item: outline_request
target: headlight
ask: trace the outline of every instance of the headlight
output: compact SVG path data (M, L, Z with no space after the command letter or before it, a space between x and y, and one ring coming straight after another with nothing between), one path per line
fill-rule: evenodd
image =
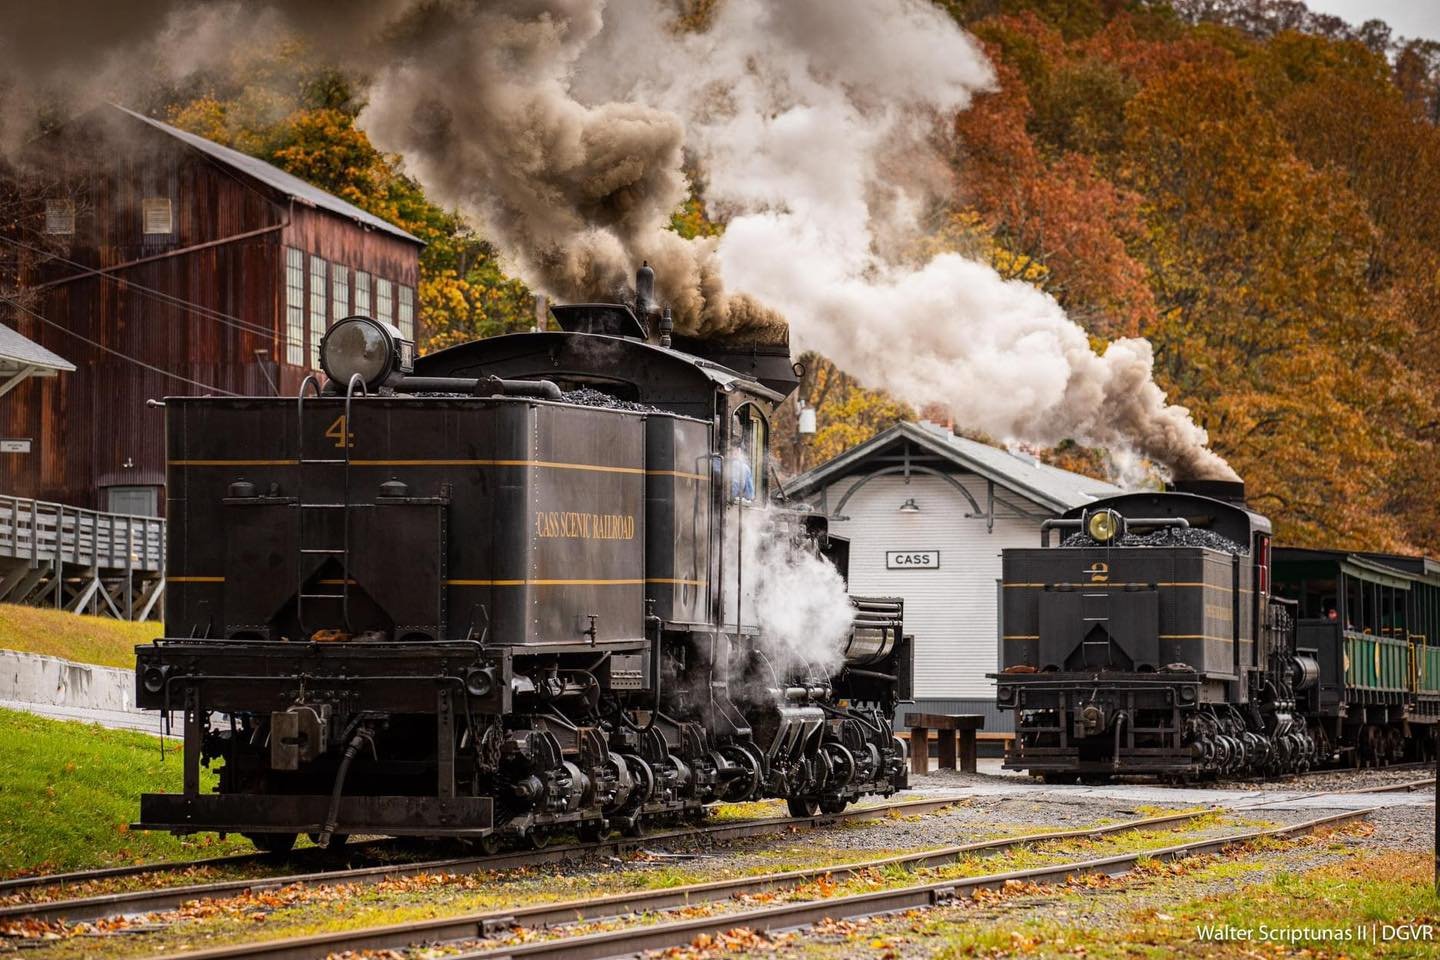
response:
M1089 515L1086 522L1086 531L1092 539L1100 543L1107 543L1123 535L1124 529L1124 522L1122 517L1114 511L1108 509L1095 512Z
M322 369L338 385L348 385L352 376L359 375L368 389L381 386L396 376L413 371L413 343L404 339L397 328L385 322L366 317L352 316L335 323L320 342L320 357Z

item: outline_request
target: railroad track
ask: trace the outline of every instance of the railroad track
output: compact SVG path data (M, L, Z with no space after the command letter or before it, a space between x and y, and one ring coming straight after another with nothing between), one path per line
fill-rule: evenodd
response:
M77 922L122 914L144 913L173 908L191 900L221 897L294 885L317 886L339 883L367 883L432 873L463 874L558 862L591 854L622 853L651 844L699 837L718 842L831 826L836 823L927 813L955 804L960 798L948 797L885 803L807 818L781 817L703 825L679 830L650 833L638 838L620 837L599 841L481 856L473 856L212 882L12 905L0 908L0 922L22 919Z
M766 892L813 881L821 877L845 878L867 870L897 867L910 870L953 863L959 856L979 852L991 853L1050 841L1090 838L1193 821L1213 814L1214 810L1204 809L1098 826L989 840L848 864L826 866L668 888L460 916L255 943L248 943L170 955L170 960L238 960L247 956L272 960L312 960L336 952L394 948L418 943L479 938L517 926L536 928L663 910Z
M483 949L454 955L450 960L490 960L532 958L539 960L596 960L686 944L702 934L715 934L741 927L760 933L811 925L823 920L845 920L941 905L983 889L1003 888L1008 883L1058 883L1087 874L1123 875L1133 869L1142 858L1172 860L1218 852L1253 840L1294 836L1369 816L1374 808L1326 816L1288 826L1190 842L1164 848L991 875L908 886L830 899L805 901L702 918Z
M81 885L100 880L162 874L197 869L293 864L310 860L331 860L392 844L391 838L348 844L338 850L329 850L316 847L303 847L281 856L265 853L238 854L187 861L168 861L125 865L89 870L0 879L0 897L27 890L51 887L62 888Z
M1321 776L1336 776L1348 774L1373 774L1389 772L1401 772L1411 770L1435 770L1435 763L1428 761L1417 761L1392 764L1381 767L1351 767L1345 766L1309 769L1303 772L1292 773L1276 777L1257 777L1236 779L1228 782L1249 783L1283 783L1293 780L1301 780Z
M515 928L541 929L656 912L791 888L826 877L837 881L869 871L896 868L911 870L953 864L958 857L979 852L992 853L1051 841L1099 837L1197 820L1225 810L1214 808L1140 819L1109 825L990 840L855 863L826 866L656 890L346 931L235 945L169 955L169 960L237 960L248 956L264 960L317 960L336 952L403 948L417 944L493 938ZM1002 887L1007 881L1055 882L1084 873L1124 873L1143 856L1172 859L1210 852L1263 837L1293 835L1367 816L1371 809L1336 814L1280 828L1252 831L1146 851L1020 871L902 887L834 899L807 901L603 933L574 935L459 954L479 960L504 957L587 958L610 957L689 943L696 936L742 927L761 931L807 925L826 918L843 919L935 905L982 888Z

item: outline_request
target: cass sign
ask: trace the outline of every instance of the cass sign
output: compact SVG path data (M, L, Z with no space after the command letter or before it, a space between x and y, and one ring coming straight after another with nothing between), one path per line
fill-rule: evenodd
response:
M892 570L915 569L938 569L940 565L940 559L938 550L910 550L906 551L886 551L886 568Z

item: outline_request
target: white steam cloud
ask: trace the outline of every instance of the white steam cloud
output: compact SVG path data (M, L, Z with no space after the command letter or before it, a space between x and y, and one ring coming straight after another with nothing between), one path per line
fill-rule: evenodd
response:
M793 677L821 679L834 675L843 666L845 650L855 615L843 577L829 561L808 549L803 541L793 537L783 514L759 506L744 510L738 546L732 538L726 556L739 556L738 577L732 572L724 592L726 614L732 624L738 612L735 602L737 579L741 588L738 616L745 627L757 626L760 648L776 675L773 679L781 685Z
M463 209L533 286L563 301L622 294L638 261L649 259L681 332L734 339L777 338L788 321L796 347L819 350L861 381L916 404L943 402L961 425L1007 441L1049 444L1068 438L1146 456L1183 477L1234 478L1185 408L1168 404L1152 377L1152 353L1145 340L1120 340L1099 356L1052 298L955 253L915 260L925 217L948 202L951 173L938 146L951 116L993 80L979 47L929 0L722 0L698 33L677 29L674 4L657 0L401 0L223 3L146 0L124 10L102 0L52 0L43 16L21 18L0 44L12 67L0 69L0 131L15 139L14 108L34 101L22 92L62 87L124 98L123 78L140 74L170 79L226 61L236 48L273 43L278 23L369 84L362 124L380 148L399 152L434 197ZM666 229L670 214L688 194L687 165L703 176L705 203L728 224L723 237L687 241Z

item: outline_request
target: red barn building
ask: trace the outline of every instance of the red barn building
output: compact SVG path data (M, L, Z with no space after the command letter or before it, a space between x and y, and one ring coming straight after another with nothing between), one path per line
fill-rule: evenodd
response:
M44 185L19 197L20 216L0 234L21 294L0 303L4 323L75 364L76 371L46 380L30 379L0 400L0 436L32 439L30 454L0 454L0 493L123 513L158 515L164 512L165 452L162 411L146 406L148 398L215 393L294 395L305 374L316 371L319 340L333 321L356 312L389 320L412 338L416 334L419 239L267 163L131 111L114 106L97 109L34 145Z

